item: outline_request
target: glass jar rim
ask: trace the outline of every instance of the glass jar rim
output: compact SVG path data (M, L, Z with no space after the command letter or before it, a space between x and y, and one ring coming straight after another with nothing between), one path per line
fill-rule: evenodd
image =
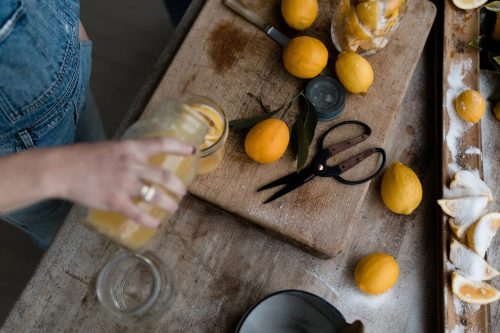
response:
M104 265L98 274L96 285L96 292L99 301L109 315L119 323L129 326L135 326L152 320L162 314L170 307L175 296L175 291L171 275L159 258L150 252L140 253L136 253L125 251L121 251ZM137 263L145 265L152 279L152 285L150 293L142 303L134 307L121 309L119 305L120 303L113 294L108 287L109 279L112 279L113 273L120 272L120 265L127 262L137 261Z

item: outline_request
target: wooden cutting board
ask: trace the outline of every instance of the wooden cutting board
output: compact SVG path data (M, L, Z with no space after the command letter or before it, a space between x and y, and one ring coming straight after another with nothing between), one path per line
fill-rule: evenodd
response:
M465 11L457 8L450 0L445 0L444 6L443 73L442 115L441 130L442 154L441 193L444 186L448 186L454 174L453 170L450 170L449 164L454 163L462 169L477 169L482 176L483 168L481 155L475 154L467 154L465 150L469 147L478 147L482 152L481 139L481 123L476 124L468 129L464 134L458 137L458 149L454 159L447 143L446 137L450 130L450 119L449 112L455 112L454 108L449 109L447 105L447 97L456 98L455 94L450 89L450 79L458 70L463 77L462 82L464 87L479 90L480 67L478 50L468 46L469 42L479 34L480 17L479 10L473 10ZM450 238L454 236L448 225L447 216L441 212L440 220L441 246L441 265L440 275L442 294L440 305L441 309L441 315L440 332L489 332L489 305L478 306L461 302L451 291L451 272L447 263L449 251Z
M177 98L192 94L206 95L219 102L231 120L259 114L260 110L248 93L259 96L273 108L279 106L303 88L307 81L297 79L288 74L282 65L282 49L259 30L242 19L224 6L221 0L208 0L146 108L145 114L166 97ZM333 257L341 251L345 241L349 236L358 211L368 188L368 183L355 186L344 185L332 179L316 179L295 191L267 205L260 204L274 192L256 193L258 187L295 170L296 163L289 151L279 162L269 165L260 165L251 161L245 154L242 134L231 133L228 139L225 158L219 169L209 175L198 178L189 190L192 194L212 204L261 227L265 230L321 257ZM340 155L338 159L345 159L369 147L382 146L400 107L413 72L424 46L436 14L435 6L427 0L411 1L406 15L386 48L368 59L374 68L375 80L367 95L348 95L346 102L346 110L340 119L326 123L320 123L316 132L317 136L334 123L349 119L361 120L371 126L373 133L369 140ZM330 35L331 1L319 0L319 16L311 29L299 34L285 27L279 11L279 0L268 1L246 0L242 2L290 36L306 34L320 38L330 50L331 57L336 58ZM287 120L291 126L293 119L293 109Z

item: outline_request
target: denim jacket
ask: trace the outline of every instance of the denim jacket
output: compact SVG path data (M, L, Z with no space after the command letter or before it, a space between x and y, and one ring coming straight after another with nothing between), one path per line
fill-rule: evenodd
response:
M33 147L44 147L67 144L74 141L75 129L81 111L85 106L89 85L91 41L79 42L79 0L1 0L0 9L0 156L24 150Z

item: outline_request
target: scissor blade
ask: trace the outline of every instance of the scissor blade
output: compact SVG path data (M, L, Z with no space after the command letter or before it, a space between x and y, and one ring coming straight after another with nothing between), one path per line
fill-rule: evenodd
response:
M296 173L292 173L288 175L287 175L276 180L259 188L257 191L258 192L268 189L278 186L286 184L292 182L295 178L299 178L300 176Z
M285 187L281 189L264 202L264 204L270 203L280 197L285 195L294 190L313 179L316 175L313 173L306 173L302 174L298 174L296 178L291 182L288 183Z

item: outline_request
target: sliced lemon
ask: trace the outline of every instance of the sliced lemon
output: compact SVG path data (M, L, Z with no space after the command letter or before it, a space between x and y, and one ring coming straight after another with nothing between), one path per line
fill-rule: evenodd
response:
M361 42L354 38L349 35L345 35L345 47L343 47L343 50L348 51L356 52L358 50L360 43Z
M385 5L385 16L388 17L393 16L394 14L394 12L399 11L399 10L405 1L406 0L389 0L391 1L387 1Z
M475 281L479 281L488 280L500 274L480 256L453 238L450 243L450 260L459 272L460 271L466 277Z
M500 226L500 212L495 212L484 215L479 221L472 225L467 234L467 238L469 247L473 250L480 256L484 258L485 254L491 243L491 242Z
M453 0L451 1L455 4L454 5L461 9L468 10L477 8L483 5L490 0Z
M487 283L483 282L475 282L467 279L456 272L452 272L451 278L452 280L452 290L455 295L464 302L476 304L488 304L492 302L496 301L500 299L500 292L495 288Z
M361 3L356 6L356 12L358 16L360 22L370 29L372 30L376 29L378 21L379 11L378 0L371 0L366 2Z
M449 219L450 226L452 230L459 238L463 238L467 230L473 223L477 221L480 216L484 214L484 210L488 203L488 196L474 196L472 197L467 197L451 199L444 199L438 200L438 203L446 214L452 217L454 219Z
M448 199L442 199L438 200L438 203L441 207L444 212L448 215L455 218L468 217L474 221L481 216L481 214L488 202L488 196L480 195L482 196L470 196L458 198Z
M347 34L351 35L354 39L363 40L371 40L371 34L370 30L365 27L360 23L359 19L355 10L351 7L349 10L345 19L346 21L346 30Z
M463 239L466 235L468 228L469 230L470 225L459 225L454 218L450 217L448 219L448 223L450 228L456 237L457 236L459 239Z
M471 196L487 196L489 202L493 201L493 197L491 189L487 185L479 176L477 172L470 171L466 170L461 171L457 172L453 180L450 184L450 188L445 190L444 193L445 198L457 198Z
M369 41L363 41L359 43L359 47L364 50L375 50L384 48L387 45L388 39L387 39L383 37L376 37Z

